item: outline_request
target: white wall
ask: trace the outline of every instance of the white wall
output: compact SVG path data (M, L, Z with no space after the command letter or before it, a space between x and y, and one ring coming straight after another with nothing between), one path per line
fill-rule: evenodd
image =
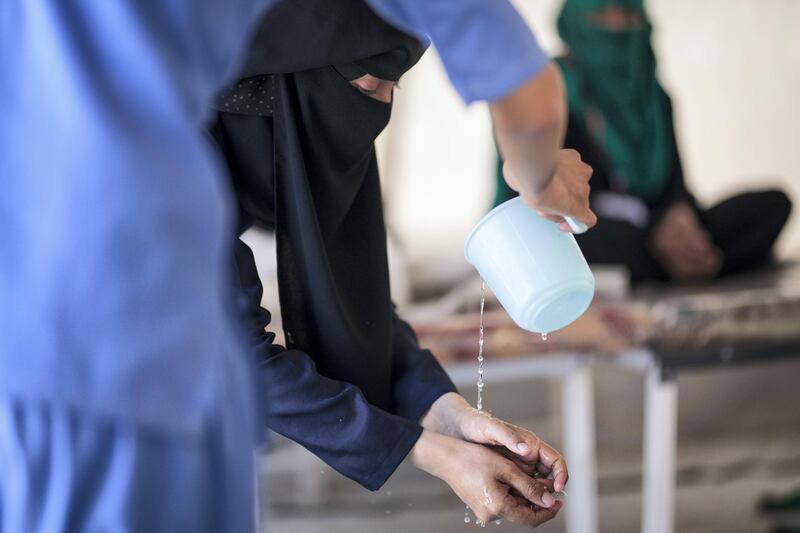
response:
M780 184L792 195L796 212L800 210L800 160L798 154L800 135L800 0L650 0L661 80L676 103L676 126L689 185L702 202L712 202L743 188ZM401 82L391 128L384 135L380 144L389 226L402 241L413 262L459 258L463 238L488 206L492 192L493 153L489 121L483 104L465 108L449 86L436 56L431 52ZM553 25L561 0L516 0L516 4L536 30L541 42L552 53L558 53L559 45ZM780 253L800 256L800 217L795 213L779 245Z

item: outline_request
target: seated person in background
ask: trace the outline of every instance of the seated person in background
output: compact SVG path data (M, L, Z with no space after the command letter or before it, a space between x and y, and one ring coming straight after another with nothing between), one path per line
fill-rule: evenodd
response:
M657 81L655 57L650 43L651 27L642 0L566 0L558 21L559 35L569 49L567 55L560 60L569 99L569 119L565 147L576 149L593 169L591 207L599 217L595 229L576 237L587 260L592 263L623 264L629 268L632 280L702 280L750 269L771 259L772 248L789 215L791 203L782 191L770 190L740 194L707 209L700 207L686 187L674 134L670 99ZM505 185L499 168L497 204L516 194Z

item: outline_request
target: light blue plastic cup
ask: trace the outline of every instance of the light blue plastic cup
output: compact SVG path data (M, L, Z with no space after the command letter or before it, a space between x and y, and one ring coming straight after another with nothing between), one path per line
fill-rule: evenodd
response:
M565 327L585 312L593 298L595 283L593 275L572 234L559 230L558 225L539 216L518 197L496 207L482 218L467 237L465 244L465 257L475 268L517 325L526 330L539 333L548 333Z

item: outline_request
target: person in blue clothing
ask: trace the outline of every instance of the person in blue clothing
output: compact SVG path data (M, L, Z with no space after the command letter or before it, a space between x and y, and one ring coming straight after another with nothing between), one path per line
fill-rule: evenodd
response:
M0 91L5 113L0 129L0 398L0 530L4 532L111 531L252 531L256 529L253 454L258 445L254 367L232 308L229 259L234 210L222 168L201 131L214 94L231 78L250 27L272 3L268 0L172 0L151 5L130 1L11 0L0 7ZM594 222L588 207L588 171L573 152L558 151L563 128L563 96L558 76L541 53L528 29L507 1L470 0L370 0L370 4L385 18L408 30L429 35L439 49L454 85L466 101L489 100L500 142L525 199L542 211ZM414 453L433 473L442 464L443 435L418 439Z

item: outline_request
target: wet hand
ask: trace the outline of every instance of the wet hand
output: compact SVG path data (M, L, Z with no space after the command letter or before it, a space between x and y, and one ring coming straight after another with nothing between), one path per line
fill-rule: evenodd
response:
M471 406L463 397L455 393L447 393L437 400L420 422L425 429L474 443L502 447L517 459L523 472L538 473L542 478L552 483L555 491L563 491L569 478L567 466L563 457L554 449L529 430L511 424L495 417L485 411L479 411Z
M597 219L589 206L590 180L593 171L590 166L584 163L577 151L569 149L559 150L551 178L541 190L533 188L506 163L503 168L503 175L510 188L518 192L526 204L537 211L540 215L559 224L561 231L572 232L570 228L563 218L567 216L580 221L591 227L596 224Z
M562 505L550 494L553 490L552 482L535 478L519 469L512 461L484 446L425 430L411 452L411 458L415 465L446 482L463 502L467 504L479 520L485 522L501 518L532 527L536 527L556 516Z

